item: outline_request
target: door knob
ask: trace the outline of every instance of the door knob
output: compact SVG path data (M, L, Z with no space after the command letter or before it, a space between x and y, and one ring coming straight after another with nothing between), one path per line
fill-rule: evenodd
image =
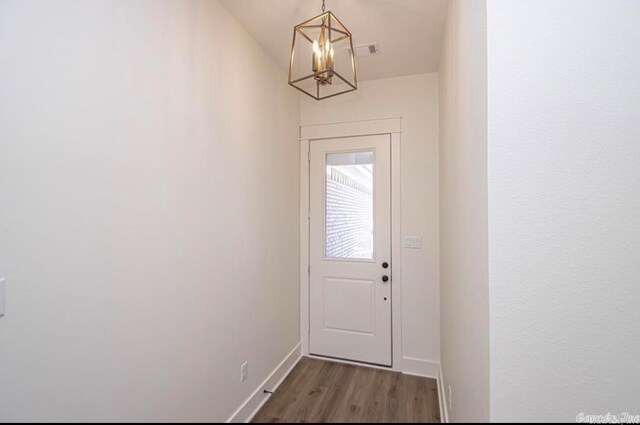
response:
M387 282L389 281L389 277L386 275L385 274L382 278L382 281L386 283Z
M386 262L385 261L382 265L383 269L387 269L389 266L390 265Z

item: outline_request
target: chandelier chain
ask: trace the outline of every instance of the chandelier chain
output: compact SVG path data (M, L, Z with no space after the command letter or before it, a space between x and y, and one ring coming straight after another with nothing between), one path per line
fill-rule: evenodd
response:
M323 0L322 5L322 11L324 14L325 10L325 0Z

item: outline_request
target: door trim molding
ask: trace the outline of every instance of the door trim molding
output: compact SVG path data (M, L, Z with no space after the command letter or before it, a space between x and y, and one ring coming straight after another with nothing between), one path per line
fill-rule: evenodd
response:
M303 356L309 356L310 281L309 276L310 228L309 224L310 208L310 145L312 140L317 140L387 134L391 139L391 226L392 238L391 245L392 283L392 367L387 369L403 372L402 337L402 239L401 216L401 149L402 117L396 117L334 123L307 125L300 126L300 338Z
M397 117L393 118L382 118L359 121L349 121L320 124L302 125L300 128L300 140L317 140L339 138L387 134L398 134L402 133L402 117Z

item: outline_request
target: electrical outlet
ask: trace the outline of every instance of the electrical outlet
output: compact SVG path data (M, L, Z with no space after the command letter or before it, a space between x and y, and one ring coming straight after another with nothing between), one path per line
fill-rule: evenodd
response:
M243 383L247 380L248 376L248 362L245 362L245 363L241 365L241 383Z
M450 384L448 387L448 398L449 410L453 409L452 408L452 388Z

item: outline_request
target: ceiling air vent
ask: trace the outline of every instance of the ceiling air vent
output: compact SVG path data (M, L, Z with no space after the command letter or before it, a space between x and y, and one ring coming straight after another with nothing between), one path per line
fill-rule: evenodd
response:
M364 57L378 55L380 52L378 43L369 43L367 44L359 45L354 48L356 57Z

